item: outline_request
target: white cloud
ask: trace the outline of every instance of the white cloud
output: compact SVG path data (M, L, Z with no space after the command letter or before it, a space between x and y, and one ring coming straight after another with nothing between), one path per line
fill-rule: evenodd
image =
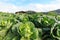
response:
M24 10L26 11L27 10L40 11L49 11L53 10L60 9L60 4L59 6L60 2L59 4L60 0L55 0L54 2L54 0L49 4L39 4L35 3L37 4L31 3L25 6L17 6L13 4L6 3L2 2L0 2L0 11L7 12L14 12ZM9 0L4 0L7 1Z
M53 10L60 9L60 8L59 4L54 5L56 4L31 4L31 8L32 6L35 10L36 11L49 11Z
M0 2L0 11L7 12L15 12L22 9L22 7L16 6L12 4L8 4L6 3Z

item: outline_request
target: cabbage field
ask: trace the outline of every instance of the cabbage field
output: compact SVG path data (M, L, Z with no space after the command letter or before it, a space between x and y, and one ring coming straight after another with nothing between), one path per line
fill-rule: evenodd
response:
M26 13L22 14L24 13L16 14L8 13L4 13L0 12L0 40L60 40L60 15L52 15L46 14L34 13L30 14Z

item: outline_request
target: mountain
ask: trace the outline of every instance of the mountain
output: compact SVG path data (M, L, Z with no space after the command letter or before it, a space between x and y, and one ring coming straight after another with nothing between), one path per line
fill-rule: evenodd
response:
M15 12L16 14L19 13L27 13L32 14L33 13L37 13L39 12L31 11L19 11ZM46 12L43 12L41 13L48 14L48 12L57 12L55 13L60 14L60 9L55 10Z
M60 9L56 9L58 10L55 10L53 11L59 14L60 14Z

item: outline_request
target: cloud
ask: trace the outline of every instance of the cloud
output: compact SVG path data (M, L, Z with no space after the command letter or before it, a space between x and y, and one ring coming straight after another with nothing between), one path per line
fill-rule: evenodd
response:
M60 8L59 4L30 4L31 7L35 9L35 11L49 11L53 10L60 9Z
M0 2L0 11L7 12L13 12L13 13L20 10L20 12L23 8L21 6L17 6L13 4L6 3Z
M46 11L44 12L49 11L59 9L60 9L60 5L58 4L60 4L60 0L56 0L54 1L54 0L50 2L52 3L48 4L43 4L35 3L31 3L25 6L17 6L13 4L2 2L0 2L0 11L7 12L12 12L15 13L13 12L24 10L24 11L28 10L39 11L44 11L42 12ZM7 1L9 0L4 0Z

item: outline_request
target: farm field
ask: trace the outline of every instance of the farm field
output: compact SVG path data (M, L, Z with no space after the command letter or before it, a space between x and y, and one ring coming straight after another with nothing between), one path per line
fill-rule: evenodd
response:
M33 13L35 12L31 13L30 12L26 13L15 13L17 14L12 13L8 13L0 12L0 40L60 40L60 15L56 14L53 12L48 14L40 13Z

